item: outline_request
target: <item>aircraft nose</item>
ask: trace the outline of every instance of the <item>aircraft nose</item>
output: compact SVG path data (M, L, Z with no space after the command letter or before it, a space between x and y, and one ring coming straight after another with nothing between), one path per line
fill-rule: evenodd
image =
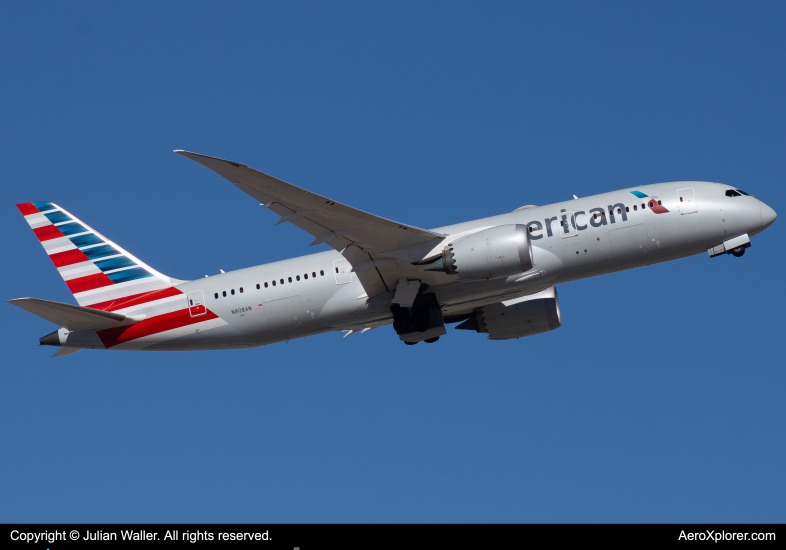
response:
M777 218L777 214L772 208L765 204L766 203L761 202L761 216L762 230L766 229L774 223Z

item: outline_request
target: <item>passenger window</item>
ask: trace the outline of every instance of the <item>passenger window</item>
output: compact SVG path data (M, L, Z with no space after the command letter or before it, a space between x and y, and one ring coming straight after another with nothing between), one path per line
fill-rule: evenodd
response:
M312 272L312 277L314 278L316 277L316 273L314 272Z
M235 294L235 290L233 289L231 289L231 295L234 295Z
M659 200L657 201L658 205L662 205L662 204L661 200Z
M637 205L634 205L634 211L637 211Z
M268 284L266 281L264 284L265 289L266 288L268 288Z
M226 297L227 296L226 291L222 291L223 298L224 297Z
M308 279L308 274L304 274L304 279Z
M652 201L649 202L649 206L651 209L654 205L654 202Z
M256 284L256 289L260 290L258 289L260 289L260 284Z
M276 282L274 279L272 282L273 287L274 286L276 286Z
M280 284L284 285L282 284L284 284L284 280L282 277L280 280Z
M239 289L240 293L243 293L244 292L243 287L240 287Z
M336 274L337 273L339 273L339 270L337 266L335 269Z
M630 208L626 206L625 208L627 213L628 212L631 211L628 209Z
M597 221L598 217L598 214L596 213L594 214L593 215L594 219L596 219Z
M645 205L643 202L641 206L643 210L644 208L645 210Z
M320 275L323 276L324 276L324 271L322 270L320 270Z
M617 214L621 214L621 208L617 208Z
M292 283L292 277L288 277L288 282L291 283Z
M218 299L219 296L218 293L215 293L214 296L215 299Z

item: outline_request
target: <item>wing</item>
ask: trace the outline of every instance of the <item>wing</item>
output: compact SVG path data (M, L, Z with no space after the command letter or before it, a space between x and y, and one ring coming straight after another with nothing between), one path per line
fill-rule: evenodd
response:
M348 206L308 191L238 163L176 149L176 152L208 167L263 204L281 217L277 223L291 222L315 237L310 246L326 243L347 258L369 297L395 289L398 277L404 273L412 271L412 264L420 261L442 242L445 235L389 220Z

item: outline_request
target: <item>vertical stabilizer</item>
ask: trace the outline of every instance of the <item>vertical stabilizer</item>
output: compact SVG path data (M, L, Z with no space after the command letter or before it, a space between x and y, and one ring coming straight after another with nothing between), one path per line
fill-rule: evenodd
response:
M18 204L17 207L23 215L76 299L79 305L102 309L110 307L113 302L172 287L180 282L158 272L55 204L43 201Z

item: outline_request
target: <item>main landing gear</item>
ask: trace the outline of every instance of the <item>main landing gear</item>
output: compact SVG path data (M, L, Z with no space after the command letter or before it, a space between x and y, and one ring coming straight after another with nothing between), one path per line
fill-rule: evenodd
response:
M424 340L423 341L427 343L434 343L439 340L439 336L438 336ZM407 345L414 345L420 342L413 342L405 341L403 342Z
M745 251L745 247L741 246L731 250L731 254L735 256L736 257L741 257L744 255Z
M438 341L439 337L446 333L439 303L433 293L424 293L428 286L422 283L418 294L410 307L403 307L398 304L391 304L391 311L394 318L393 327L401 340L408 345L413 345L421 341L432 343Z

